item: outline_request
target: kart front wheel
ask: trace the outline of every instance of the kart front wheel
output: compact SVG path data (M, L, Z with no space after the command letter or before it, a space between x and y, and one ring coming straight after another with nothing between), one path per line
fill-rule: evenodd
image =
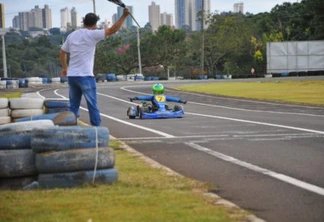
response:
M176 104L174 107L174 111L178 111L183 110L183 106L181 105Z

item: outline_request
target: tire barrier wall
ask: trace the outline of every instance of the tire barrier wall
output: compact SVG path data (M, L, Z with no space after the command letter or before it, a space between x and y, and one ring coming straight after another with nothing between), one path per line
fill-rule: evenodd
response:
M53 121L49 120L36 120L38 121L34 121L26 123L27 122L12 123L0 126L0 151L3 150L26 149L30 149L31 147L31 138L33 135L33 131L37 129L52 127L54 127L54 125Z
M36 154L32 150L30 145L30 141L33 136L33 130L37 128L46 128L54 126L53 122L49 120L40 120L27 123L26 122L20 123L12 123L0 126L0 188L11 189L20 189L33 181L37 178L38 173L36 167Z
M7 124L11 122L10 109L9 111L8 104L8 99L6 98L0 98L0 125Z
M60 112L69 111L70 104L69 100L46 100L44 101L45 113L47 114Z
M59 151L75 149L86 148L92 148L97 146L100 147L108 147L109 141L109 132L108 128L104 127L89 127L69 126L64 127L51 127L43 129L36 129L33 134L34 136L31 140L31 146L34 152L38 153L55 151ZM96 131L98 137L96 140Z
M52 120L54 124L54 125L63 126L72 126L77 125L77 120L74 114L75 113L73 113L69 111L64 111L66 112L62 112L46 114L35 116L22 118L16 119L15 122L36 121L34 120Z
M9 107L11 110L11 114L12 120L14 123L17 119L27 117L38 116L43 114L44 112L43 110L44 100L40 98L13 98L9 100Z
M91 171L82 171L65 173L45 174L39 174L38 179L39 187L42 188L66 188L80 186L85 184L90 183L93 181L94 173L95 173L92 169ZM101 184L107 184L112 183L118 180L118 173L116 169L114 168L109 168L111 169L107 169L97 170L95 175L95 182Z
M31 143L32 150L36 153L36 168L39 173L38 180L38 187L43 188L63 188L79 186L84 184L93 182L100 183L112 183L118 179L118 174L116 169L114 169L115 159L114 150L108 147L109 141L109 130L104 127L68 127L50 128L42 130L35 130Z

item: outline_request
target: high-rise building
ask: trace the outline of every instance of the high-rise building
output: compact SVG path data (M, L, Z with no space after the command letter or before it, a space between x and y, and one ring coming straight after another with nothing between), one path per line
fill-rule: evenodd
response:
M29 27L29 12L19 12L19 29L23 30L24 31L28 31Z
M169 14L165 12L161 14L161 25L165 25L168 26L173 27L173 15L171 14Z
M131 29L133 25L133 21L131 16L127 16L127 17L123 24L121 28L124 29ZM122 16L123 12L123 9L125 9L121 7L117 7L117 15L118 19ZM129 8L131 14L133 14L133 6L127 6L125 7Z
M28 12L19 12L17 16L14 17L12 21L13 27L21 30L28 31L30 27L34 27L42 29L46 29L48 30L52 28L52 17L51 10L48 5L44 5L44 7L42 10L37 4L35 7Z
M234 11L233 9L234 13L240 13L244 14L244 3L242 2L238 2L240 3L235 3L234 6Z
M191 5L190 24L192 31L201 30L202 24L201 15L202 17L202 0L191 0ZM204 14L206 19L206 15L210 13L211 3L210 5L210 0L203 0L204 2ZM204 30L206 27L204 23L204 25Z
M17 15L16 17L15 15L12 21L12 27L18 29L19 29L19 16Z
M29 28L32 27L43 28L43 23L42 12L42 8L41 10L37 4L34 9L32 9L29 13L29 25L28 23Z
M43 28L48 30L52 28L52 15L51 10L48 5L44 5L44 9L42 9L43 15L42 14L43 22Z
M66 8L64 8L60 10L61 22L61 29L63 29L67 30L71 24L71 15L69 10L66 6Z
M76 29L78 26L77 17L78 19L78 14L74 6L71 10L71 27L72 29Z
M114 15L113 13L112 19L112 23L115 24L117 22L118 18L117 13L115 13Z
M0 28L5 28L5 19L4 4L2 3L0 3Z
M157 31L157 30L161 23L160 20L161 19L160 12L160 6L155 4L155 2L152 2L150 6L149 7L149 23L151 24L152 30L153 32Z
M184 27L185 26L189 26L190 28L190 6L191 0L175 0L175 24L176 28L180 29Z
M185 27L183 26L188 26L189 29L193 31L200 30L201 30L202 23L200 17L199 19L199 14L202 14L202 0L175 0L175 27L179 29ZM204 12L205 16L210 13L211 3L210 5L210 0L203 0L204 2ZM205 25L204 28L206 28Z

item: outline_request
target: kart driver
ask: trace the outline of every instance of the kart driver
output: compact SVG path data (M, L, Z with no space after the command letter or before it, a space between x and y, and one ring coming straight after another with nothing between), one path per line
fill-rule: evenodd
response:
M162 95L165 97L165 101L175 102L180 103L186 104L187 102L188 101L183 101L179 98L170 96L165 96L164 93L164 87L162 84L158 83L152 86L152 91L153 95L135 96L137 97L131 98L130 97L130 101L137 100L151 101L152 103L152 110L154 111L158 109L158 104L156 104L156 102L155 97L158 96ZM168 109L167 105L166 104L166 109Z

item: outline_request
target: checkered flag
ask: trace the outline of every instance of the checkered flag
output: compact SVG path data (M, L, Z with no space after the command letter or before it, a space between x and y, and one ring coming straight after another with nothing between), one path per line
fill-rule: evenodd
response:
M119 0L107 0L118 5L124 8L126 7L124 3Z

